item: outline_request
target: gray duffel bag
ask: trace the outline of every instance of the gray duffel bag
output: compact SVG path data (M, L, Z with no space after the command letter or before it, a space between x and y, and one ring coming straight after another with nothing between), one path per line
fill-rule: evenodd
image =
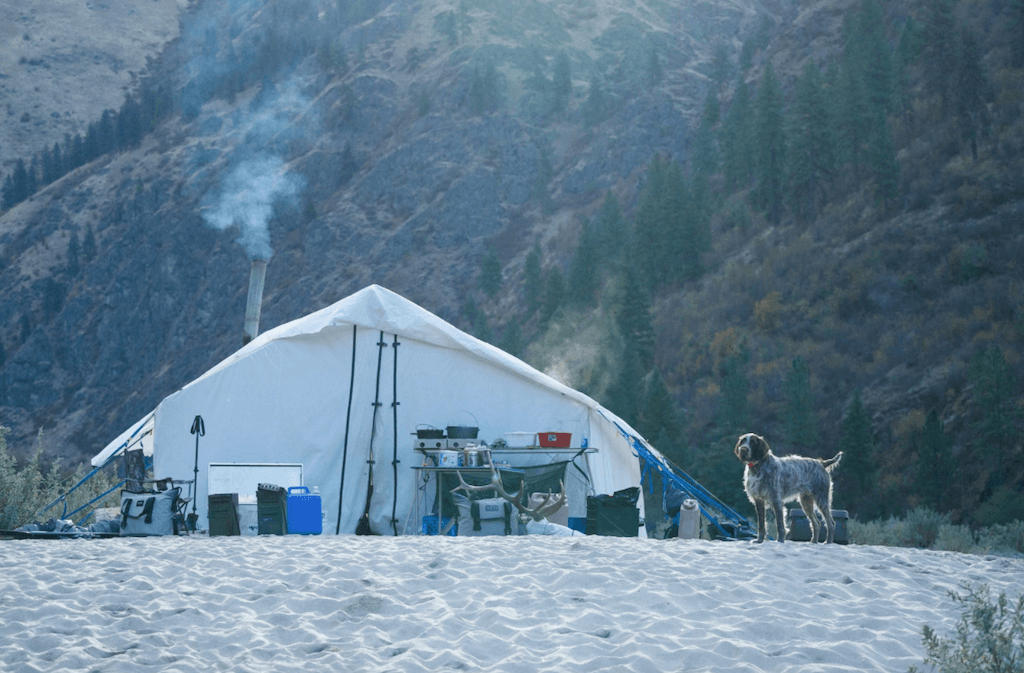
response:
M163 491L148 491L138 492L122 491L121 499L120 536L130 536L176 535L178 533L175 515L181 488L174 487Z

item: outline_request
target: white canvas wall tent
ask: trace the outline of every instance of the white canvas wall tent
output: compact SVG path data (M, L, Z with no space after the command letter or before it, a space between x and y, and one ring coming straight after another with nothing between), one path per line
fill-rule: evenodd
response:
M252 466L254 476L262 466L296 466L303 483L279 485L318 487L323 500L324 533L354 533L361 520L376 534L415 534L421 532L423 514L433 508L433 493L423 487L423 455L413 448L416 426L475 425L480 439L489 442L515 431L572 433L572 446L592 448L574 460L589 475L589 494L608 494L641 484L640 447L647 463L664 461L660 454L622 420L587 396L559 382L510 355L459 330L419 306L375 284L314 313L268 331L166 399L93 458L93 465L102 465L140 435L146 435L144 450L152 455L155 478L193 479L196 437L189 432L197 414L205 419L206 433L200 444L196 490L200 528L207 522L207 499L213 467ZM585 497L570 503L570 516L585 516Z

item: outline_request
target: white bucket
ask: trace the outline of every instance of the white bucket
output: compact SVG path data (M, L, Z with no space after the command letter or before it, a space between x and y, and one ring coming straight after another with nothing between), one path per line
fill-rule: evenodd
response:
M685 499L680 506L679 515L678 538L685 539L698 539L700 535L700 510L697 502L692 499Z
M557 510L546 517L550 523L558 524L564 526L568 526L568 516L569 508L568 497L566 497L565 504ZM528 507L533 510L544 503L548 493L535 492L530 495ZM552 493L553 500L558 498L558 493Z
M239 496L238 511L239 530L241 536L256 536L258 533L258 505L255 497Z
M443 450L439 452L438 456L439 460L439 467L459 467L459 458L460 452Z

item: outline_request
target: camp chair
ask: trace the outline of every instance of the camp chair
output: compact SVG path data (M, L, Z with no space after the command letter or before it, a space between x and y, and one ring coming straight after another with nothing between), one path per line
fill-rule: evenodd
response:
M170 478L157 479L143 480L142 485L158 492L163 492L173 488L181 488L187 484L188 486L187 496L177 498L174 515L174 529L178 532L188 534L195 531L195 520L187 514L187 510L194 497L193 489L195 480L182 480Z

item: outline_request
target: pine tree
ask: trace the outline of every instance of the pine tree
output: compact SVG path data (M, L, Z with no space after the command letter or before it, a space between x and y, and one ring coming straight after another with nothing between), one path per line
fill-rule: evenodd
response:
M752 113L748 87L741 78L735 90L731 104L722 123L720 133L720 145L722 152L723 169L727 191L733 192L747 187L753 174L754 139L754 130L752 122Z
M656 50L653 46L649 52L646 75L648 89L652 89L660 85L663 79L663 71L660 59Z
M677 178L682 175L679 169L668 164L659 156L655 156L645 175L646 182L635 213L633 229L633 264L641 266L644 283L652 289L671 280L676 274L675 263L678 258L680 249L677 238L674 202L679 198Z
M27 180L26 184L27 196L31 196L35 194L39 187L39 164L37 156L34 156L28 168L26 176Z
M715 90L716 94L721 92L725 85L732 75L732 67L729 61L729 55L728 48L724 43L720 43L715 47L711 69L711 79L715 84Z
M435 27L441 34L447 38L449 46L455 46L458 42L457 21L456 16L454 11L449 10L438 15L435 19Z
M787 438L793 446L803 450L814 448L818 443L818 438L809 369L802 357L797 357L792 362L792 367L783 384L787 400L785 412L785 419Z
M83 141L82 164L88 163L94 160L100 156L100 144L97 126L95 123L90 123L87 129L85 137Z
M770 61L768 61L758 92L756 104L757 152L757 177L759 201L766 212L768 221L773 224L778 224L781 218L784 196L783 174L785 163L785 142L782 92Z
M96 258L98 251L94 232L91 225L87 225L87 229L82 244L82 257L87 265Z
M607 393L609 399L608 406L613 412L633 427L639 425L641 409L643 400L641 390L645 371L640 362L641 358L633 344L627 342L624 348L621 364L617 377Z
M962 139L967 142L971 148L973 160L978 161L978 140L979 132L986 128L989 124L987 102L989 86L981 64L981 55L977 41L969 30L961 29L957 47L957 67L954 90L955 108ZM1023 36L1017 41L1024 41Z
M553 95L553 102L552 107L555 112L560 113L565 110L572 96L572 83L571 64L569 59L565 52L560 51L555 61L552 85Z
M469 93L470 107L474 114L482 115L486 109L486 101L485 86L482 75L478 66L474 66L472 70L470 82Z
M54 176L54 180L58 180L66 174L67 170L65 165L63 153L59 143L55 142L51 154Z
M528 315L532 315L539 308L544 290L544 280L541 268L541 249L536 243L527 255L524 265L524 274L523 291Z
M513 316L509 321L505 328L500 345L500 348L507 353L517 357L521 357L524 347L523 338L519 320Z
M80 273L80 251L81 249L77 229L72 231L69 242L67 252L66 270L70 277L74 278Z
M46 277L43 282L42 301L42 308L47 321L60 312L63 305L65 294L64 286L51 277Z
M831 106L836 133L837 162L840 166L847 165L852 168L851 174L854 181L859 182L862 176L866 144L871 133L872 117L863 82L862 74L857 71L853 62L849 63L844 62L843 66L834 73L838 78L830 88L833 93Z
M346 141L341 158L341 164L339 174L339 187L348 183L358 170L359 167L351 147L350 143Z
M844 481L851 484L848 490L854 493L867 493L872 483L875 470L876 460L870 417L863 405L859 388L854 393L840 430L839 449L844 453L842 462Z
M1024 35L1024 0L1010 0L1008 8L1010 29L1012 34L1018 36ZM1014 68L1024 68L1024 40L1016 39L1011 46L1011 63Z
M975 443L974 451L978 464L996 466L993 470L997 480L1002 479L1000 466L1008 466L1009 453L1018 437L1019 412L1015 404L1018 394L1018 386L1011 367L1007 363L1000 347L994 345L978 351L972 359L970 369L971 377L974 382L974 403L981 416L974 424Z
M940 113L945 117L951 110L953 88L949 86L949 76L956 71L957 62L955 33L956 29L955 8L957 0L930 0L924 4L923 31L924 35L923 64L923 77L926 90L932 95L938 96L941 102Z
M556 266L551 269L546 275L544 286L544 292L542 301L541 314L539 320L540 324L546 326L564 302L566 294L566 290L564 277L560 269Z
M897 197L898 192L899 166L896 157L896 151L888 125L880 110L876 111L869 149L870 164L875 183L875 192L876 200L886 205Z
M116 137L113 118L109 110L104 110L101 116L97 131L98 152L97 156L101 156L110 152L116 148Z
M951 452L950 441L945 435L943 425L937 413L934 409L928 414L924 427L916 440L918 457L916 463L917 470L916 479L916 490L924 505L940 512L948 511L952 508L947 503L947 494L949 493L951 477L955 471L955 463Z
M831 123L823 85L821 72L813 62L809 61L797 83L794 101L789 119L787 162L788 196L789 206L796 217L803 222L810 222L817 218L820 203L827 198L827 187L834 168L834 156L831 132Z
M16 162L12 177L13 188L9 207L22 202L30 196L30 187L29 172L24 160L20 157Z
M599 76L595 76L591 79L587 98L584 102L582 111L585 122L590 126L595 126L605 119L607 104Z
M2 208L6 210L14 206L17 202L14 200L15 196L15 189L13 179L11 175L7 175L4 180L4 184L2 190Z
M652 322L649 297L635 265L628 265L626 272L623 303L616 317L617 327L628 347L636 353L638 366L643 373L649 371L654 365L655 334Z
M638 429L648 439L658 439L657 448L663 453L672 453L678 456L681 446L682 430L677 407L659 371L655 368L650 376L643 405L642 416L642 421Z
M595 305L599 279L598 272L600 268L596 235L594 227L587 218L583 218L579 240L570 265L567 291L569 303L582 307L590 307Z
M720 120L720 109L717 95L710 89L706 97L702 117L693 139L692 161L693 171L709 177L718 171L719 165L719 157L717 148L715 144L715 136L713 128Z
M628 248L628 233L627 224L622 215L621 207L614 194L609 190L593 223L594 237L597 249L595 254L597 259L609 261L616 265L625 259Z
M749 385L744 371L744 367L749 356L743 351L739 351L728 356L723 363L723 376L721 386L721 400L718 412L717 422L722 432L730 437L746 432L749 424L748 401L748 393Z
M481 267L480 284L481 290L489 297L493 299L501 289L502 281L502 268L501 263L495 248L491 246L482 261Z

